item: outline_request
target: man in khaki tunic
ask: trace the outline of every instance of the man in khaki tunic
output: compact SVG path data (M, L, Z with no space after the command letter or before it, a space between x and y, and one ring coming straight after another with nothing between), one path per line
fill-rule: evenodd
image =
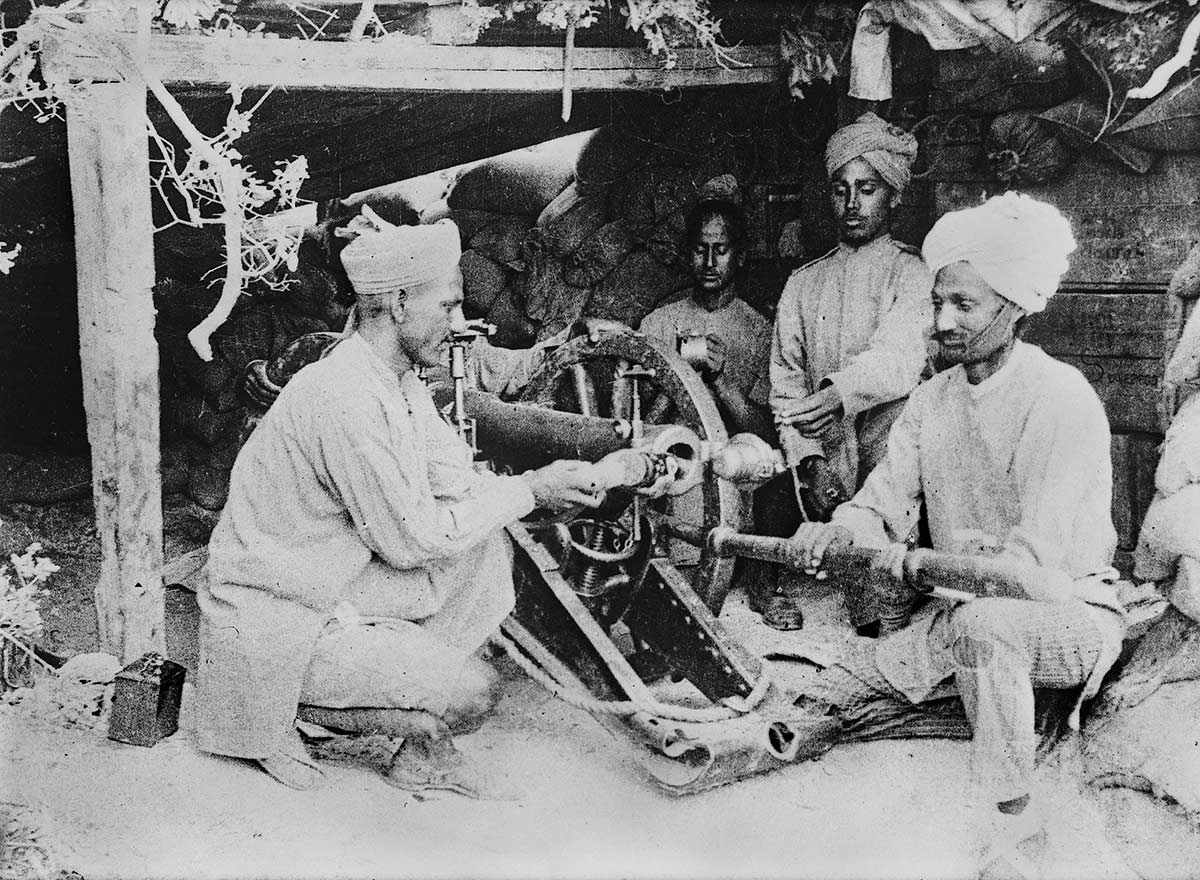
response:
M770 401L787 459L806 485L806 508L813 519L826 520L834 508L857 490L883 454L889 430L909 392L917 385L927 362L926 335L931 322L930 291L932 280L916 249L894 240L889 233L891 214L909 180L918 145L914 136L868 112L833 134L825 150L831 201L840 241L830 252L793 272L782 293L776 316L770 366ZM847 596L853 624L860 627L875 619L874 608L860 596Z
M252 759L281 783L300 789L319 784L322 772L306 753L294 728L299 708L315 707L340 730L363 730L362 720L390 712L420 710L452 724L487 711L491 681L485 665L471 657L513 607L510 554L502 528L540 506L599 503L590 464L563 461L516 476L481 474L473 468L469 449L439 415L415 368L440 362L451 330L462 325L458 230L448 220L435 225L366 230L340 255L356 294L356 328L323 359L304 368L287 384L244 446L233 468L229 498L210 543L209 584L200 593L201 622L197 706L199 746L215 754Z

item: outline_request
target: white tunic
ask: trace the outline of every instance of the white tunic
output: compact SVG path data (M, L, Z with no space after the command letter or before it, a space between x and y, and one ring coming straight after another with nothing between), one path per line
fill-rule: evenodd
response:
M343 601L365 616L403 620L429 620L447 606L467 605L451 627L439 627L446 641L464 656L478 646L512 608L511 568L503 547L493 540L499 529L531 511L535 501L523 479L476 473L460 438L438 415L425 387L411 371L399 377L355 334L339 344L326 358L301 370L286 387L242 449L232 471L229 498L210 542L209 586L199 594L202 618L197 708L200 746L211 752L248 757L265 756L291 727L303 678L318 633ZM454 602L459 591L479 586L461 584L464 563L488 573L487 589L471 603ZM489 546L493 560L480 567L476 554Z
M926 336L932 325L931 277L916 250L885 235L857 249L843 243L824 256L793 272L783 290L777 311L770 363L771 405L776 415L830 383L840 394L846 415L825 438L808 438L804 455L823 455L852 492L882 455L888 430L907 394L917 385L927 361Z
M1094 390L1078 370L1047 355L1037 347L1017 342L1006 364L982 383L971 385L962 366L956 366L923 383L912 394L892 427L885 456L853 499L835 510L831 522L847 527L861 546L880 546L905 539L916 522L922 500L926 504L933 549L960 554L980 544L994 546L1001 557L1060 570L1074 578L1070 592L1052 601L1079 601L1120 612L1111 564L1117 541L1111 514L1110 432L1105 411ZM875 659L884 677L916 703L951 673L954 661L947 647L931 644L930 629L949 605L940 600L931 603L927 615L879 644ZM1083 696L1091 696L1116 653L1098 663Z

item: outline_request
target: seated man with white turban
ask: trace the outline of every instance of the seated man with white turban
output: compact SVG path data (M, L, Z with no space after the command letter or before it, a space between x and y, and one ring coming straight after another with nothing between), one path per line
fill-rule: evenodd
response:
M818 677L818 696L839 708L853 735L857 720L862 736L892 736L908 722L910 735L973 735L973 764L995 810L988 810L992 847L983 865L1003 860L1019 870L1023 843L1042 833L1035 811L1026 809L1031 794L1035 752L1034 688L1083 688L1070 722L1077 727L1079 703L1094 693L1119 652L1125 623L1110 565L1117 541L1111 517L1110 433L1103 405L1080 371L1017 339L1024 316L1042 310L1067 268L1074 241L1067 221L1054 207L1013 192L940 218L926 238L923 251L935 279L932 293L935 337L944 361L953 365L914 390L891 430L885 456L853 499L836 510L829 524L803 524L794 538L815 572L831 549L850 544L883 548L894 564L924 502L934 550L987 555L1048 570L1038 595L930 602L910 624L878 641L856 640L843 658ZM907 604L912 597L895 567L880 589ZM951 713L928 713L935 702Z
M825 152L832 207L840 240L834 249L792 273L778 304L770 365L770 402L788 461L808 486L806 507L810 516L821 521L858 488L884 452L888 431L906 397L917 384L927 363L925 335L930 323L930 277L916 249L894 240L889 233L891 215L908 183L918 146L915 137L869 112L832 134ZM875 620L874 608L853 595L848 596L852 622L861 628Z
M201 621L197 708L199 746L210 753L255 760L276 779L295 788L310 788L323 776L304 749L295 730L297 715L343 731L383 732L391 719L417 715L430 720L431 739L449 743L446 724L466 723L489 709L494 676L473 654L511 610L514 600L509 551L502 528L539 507L599 503L590 464L563 461L513 477L476 472L467 446L441 418L415 369L444 359L449 333L462 323L458 230L449 220L433 225L365 230L340 255L356 294L356 326L326 357L304 368L287 384L244 446L232 470L229 498L210 542L209 583L199 594ZM401 785L422 781L404 778L393 763L391 780Z

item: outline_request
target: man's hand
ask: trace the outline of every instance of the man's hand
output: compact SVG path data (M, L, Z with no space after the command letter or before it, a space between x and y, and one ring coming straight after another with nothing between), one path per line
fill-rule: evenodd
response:
M827 523L803 523L799 528L791 540L798 545L802 557L805 561L804 572L809 575L817 575L822 567L826 552L833 552L853 545L854 541L852 533L843 526Z
M802 399L789 409L781 409L776 415L778 421L795 425L801 434L808 438L818 438L842 416L843 404L836 386L830 385Z
M255 360L248 363L245 372L243 382L243 390L247 397L264 410L271 406L282 390L281 386L277 385L270 380L266 371L268 363L264 360Z
M573 338L579 336L586 336L589 342L593 344L597 343L603 334L618 333L637 334L630 326L620 321L596 317L585 317L577 320L573 326L569 335Z
M601 487L593 465L586 462L574 460L560 460L535 470L519 475L525 480L533 494L538 507L556 511L565 510L574 506L597 507L603 500L605 492Z
M849 499L849 494L838 475L823 457L815 456L805 459L801 466L801 473L809 487L807 495L812 514L815 519L823 521L827 520L838 506Z
M706 336L705 357L694 363L695 368L711 378L721 375L726 362L727 351L725 343L719 336L710 333Z

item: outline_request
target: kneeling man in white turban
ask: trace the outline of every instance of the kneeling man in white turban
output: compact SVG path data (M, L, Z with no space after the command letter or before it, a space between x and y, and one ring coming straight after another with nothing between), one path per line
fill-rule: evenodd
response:
M589 464L562 461L514 477L478 473L466 444L443 422L415 369L444 360L449 334L463 325L459 233L450 221L431 225L366 231L343 251L341 259L356 293L357 327L324 358L304 368L289 382L244 446L232 470L229 498L210 541L209 584L199 593L201 620L197 707L199 746L210 753L253 760L289 787L310 788L323 776L306 752L295 730L297 715L343 731L387 733L389 713L432 717L435 728L468 723L490 707L493 675L473 654L511 610L514 600L509 551L502 528L539 507L599 503Z
M875 726L874 735L971 735L974 766L991 804L982 867L1017 871L1043 830L1035 809L1029 809L1035 750L1034 688L1082 689L1070 721L1077 726L1079 703L1094 693L1119 652L1125 623L1110 565L1117 541L1111 517L1110 431L1101 401L1080 372L1016 338L1025 315L1042 310L1065 272L1074 243L1068 222L1054 207L1012 192L939 219L924 242L923 255L935 277L932 294L936 341L949 368L915 389L892 428L884 457L858 493L835 511L829 524L804 524L794 538L816 570L831 547L852 544L883 548L895 558L925 502L934 550L983 554L1051 570L1039 595L930 602L909 625L878 641L861 640L820 676L819 697L838 707L853 736L855 721ZM892 575L883 590L904 596L902 573Z

